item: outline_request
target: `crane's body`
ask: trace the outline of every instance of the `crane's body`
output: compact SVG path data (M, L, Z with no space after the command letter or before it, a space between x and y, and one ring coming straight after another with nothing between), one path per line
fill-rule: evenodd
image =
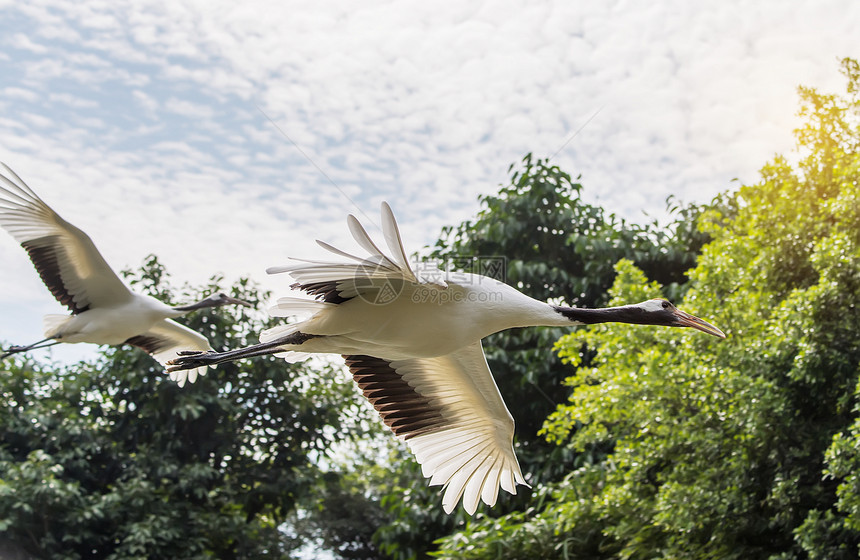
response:
M145 350L163 364L177 356L179 351L204 351L212 349L206 338L172 320L194 309L232 304L249 305L245 302L218 293L189 306L171 307L150 296L135 293L127 287L108 265L87 234L63 219L46 204L5 164L0 163L0 223L25 249L44 283L58 301L69 308L71 315L47 315L44 319L45 339L30 345L12 347L0 357L60 343L89 343L103 345L133 344ZM180 385L205 373L206 367L172 375Z
M315 353L341 354L359 387L390 429L410 447L432 485L444 485L443 509L450 513L462 497L465 510L473 514L480 500L493 506L500 488L515 494L517 484L526 484L513 449L514 421L506 407L483 354L481 340L490 334L514 327L571 325L616 322L692 327L715 336L725 336L717 327L674 308L667 300L650 300L639 304L603 309L581 309L552 305L530 298L508 285L486 276L458 273L449 276L438 270L427 276L415 272L409 264L394 216L387 204L382 205L382 231L391 255L383 254L353 215L347 218L353 237L370 256L357 257L318 240L321 247L347 260L343 262L297 260L297 264L271 268L268 273L289 273L296 282L291 286L314 298L281 297L269 314L282 317L307 316L304 320L280 325L261 333L259 345L218 353L187 353L172 361L168 371L176 371L271 353L293 362Z
M356 297L336 305L323 304L315 314L298 328L303 334L316 336L301 344L300 352L345 354L362 353L389 359L432 357L448 354L462 347L464 341L478 341L493 333L510 328L540 325L571 326L571 322L557 313L547 304L531 298L503 283L488 277L471 274L457 274L457 282L447 282L447 286L428 284L399 283L397 296L389 302L377 303L363 297ZM291 310L289 299L274 309L277 315ZM277 327L270 333L265 334L260 338L266 342L283 327Z
M69 315L52 314L44 316L45 338L65 343L88 343L100 345L121 345L133 337L148 331L160 323L168 324L166 320L186 314L177 310L148 295L129 292L129 297L127 301L111 307L93 307L80 313Z

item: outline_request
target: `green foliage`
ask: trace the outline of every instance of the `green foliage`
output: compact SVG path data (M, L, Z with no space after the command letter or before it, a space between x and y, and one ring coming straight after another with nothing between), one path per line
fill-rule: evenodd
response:
M371 405L356 395L356 401L366 405L367 413L373 415L373 422L362 422L342 429L357 435L350 445L341 446L336 459L311 487L295 517L290 523L296 532L297 537L306 542L314 542L341 558L356 559L381 559L389 556L375 544L374 534L379 527L391 522L391 518L378 497L384 493L379 489L394 484L385 465L390 461L405 460L402 448L396 445L388 430L376 417Z
M358 472L353 471L343 474L336 472L329 472L319 477L314 489L312 502L314 510L302 518L296 520L294 524L300 536L306 539L319 541L325 549L335 552L340 558L351 559L371 559L380 558L381 554L373 542L372 535L386 519L385 514L379 503L368 498L368 487L372 476L368 476L368 472L363 470ZM375 465L365 465L370 469L381 469Z
M0 376L0 542L10 542L39 558L133 559L138 558L290 558L298 544L280 528L316 476L315 458L321 456L333 441L343 437L338 421L345 404L354 402L352 384L324 366L317 373L273 358L220 366L181 389L163 374L161 366L139 349L125 346L105 349L96 363L84 363L61 370L42 367L28 359L3 363ZM260 313L239 307L225 307L197 312L182 319L185 324L207 336L214 348L243 346L264 327ZM130 282L170 303L175 292L167 283L167 273L153 257L140 274L131 274ZM232 295L258 305L264 296L244 279L232 287ZM219 277L200 289L184 289L180 299L192 301L222 288Z
M860 541L860 397L860 340L860 163L857 95L860 81L857 62L845 60L842 67L849 80L848 97L822 95L810 89L800 89L806 125L797 133L803 158L795 168L779 157L763 168L761 183L742 187L729 202L707 210L701 221L714 240L704 248L683 307L717 324L729 335L725 342L684 330L601 325L564 336L557 345L561 357L578 367L568 381L573 390L568 403L557 408L544 427L548 439L575 450L610 449L610 453L578 469L547 490L551 497L522 517L472 523L461 535L447 538L440 547L444 557L673 558L828 558L857 558ZM612 296L618 302L643 299L660 289L629 261L620 261ZM503 533L488 535L490 523L507 525ZM597 349L596 357L583 353L583 348Z

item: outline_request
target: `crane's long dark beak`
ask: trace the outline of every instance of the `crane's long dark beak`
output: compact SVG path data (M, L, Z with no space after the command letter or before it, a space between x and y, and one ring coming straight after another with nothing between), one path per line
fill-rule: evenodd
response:
M699 318L680 310L676 310L676 320L677 326L692 328L717 337L725 339L726 335L717 327Z

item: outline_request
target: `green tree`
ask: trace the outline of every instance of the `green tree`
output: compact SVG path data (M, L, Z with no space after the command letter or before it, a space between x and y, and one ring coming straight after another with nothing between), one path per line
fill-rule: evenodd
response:
M612 452L571 472L562 482L546 489L546 499L532 511L495 520L480 520L442 543L443 556L470 558L503 557L620 558L828 558L857 558L860 541L860 485L856 474L860 463L860 393L860 340L860 141L860 72L856 61L845 59L841 66L848 80L848 96L825 95L808 88L800 88L804 125L798 132L801 161L793 167L781 156L763 168L761 182L738 189L729 205L717 205L702 216L701 225L714 240L703 249L683 306L723 327L729 339L718 341L679 330L602 325L569 334L559 341L559 354L577 368L568 381L573 395L546 421L547 438L581 452L609 448ZM629 261L620 261L612 293L614 302L637 300L659 294L660 287ZM583 356L583 346L596 350L596 356Z
M374 452L364 456L353 452L349 460L326 472L318 478L305 502L305 507L293 522L298 537L306 541L320 543L321 547L330 551L338 557L348 559L382 559L388 557L374 542L373 536L379 527L393 521L381 504L380 487L391 483L388 470L378 459L384 455ZM384 435L378 426L370 431L380 434L379 443L386 448L391 448L390 435ZM386 460L406 460L403 450L392 448ZM368 452L366 436L358 445Z
M280 527L317 476L316 460L344 434L339 419L354 404L352 382L331 368L305 369L271 358L220 366L182 389L167 378L160 365L138 349L125 346L104 349L97 361L64 368L42 366L28 358L4 362L0 370L0 542L10 543L36 557L45 559L226 558L290 558L299 544ZM261 313L235 306L198 312L183 319L188 326L207 336L214 348L245 346L265 325ZM162 266L152 256L141 272L130 275L131 284L169 303L176 297L187 301L222 289L220 277L198 289L185 288L177 297ZM232 295L258 305L263 295L244 279L232 287Z

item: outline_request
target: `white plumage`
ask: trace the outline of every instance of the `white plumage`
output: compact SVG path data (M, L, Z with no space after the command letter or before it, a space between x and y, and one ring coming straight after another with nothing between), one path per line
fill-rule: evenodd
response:
M610 321L692 327L723 338L720 329L679 310L664 300L650 300L641 304L605 309L580 309L551 305L536 300L493 278L462 272L448 278L442 270L418 273L410 267L392 211L386 203L382 203L382 230L390 255L383 254L354 216L348 216L348 226L355 240L369 255L361 258L319 241L320 246L347 261L339 262L298 260L293 264L268 269L269 273L289 273L296 282L291 286L315 297L311 299L281 298L269 313L283 317L310 315L302 321L277 326L261 333L259 345L232 351L185 356L173 361L171 371L271 353L293 361L315 353L341 353L363 393L395 435L406 442L432 484L444 486L443 507L449 514L461 499L467 513L474 513L480 500L491 506L496 502L499 488L515 495L517 484L527 484L513 450L514 423L488 367L480 342L485 336L508 328L531 326L566 326Z
M88 343L114 345L129 343L142 348L164 365L181 351L204 351L212 349L205 337L171 320L195 309L232 304L250 305L245 302L218 293L197 303L181 307L171 307L151 297L132 292L111 269L86 233L64 220L46 204L5 164L0 164L0 223L25 249L43 281L58 301L69 308L71 315L47 315L44 319L45 339L28 346L10 348L2 357L15 353L60 343ZM205 366L170 375L182 386L186 380L193 381L207 370Z

